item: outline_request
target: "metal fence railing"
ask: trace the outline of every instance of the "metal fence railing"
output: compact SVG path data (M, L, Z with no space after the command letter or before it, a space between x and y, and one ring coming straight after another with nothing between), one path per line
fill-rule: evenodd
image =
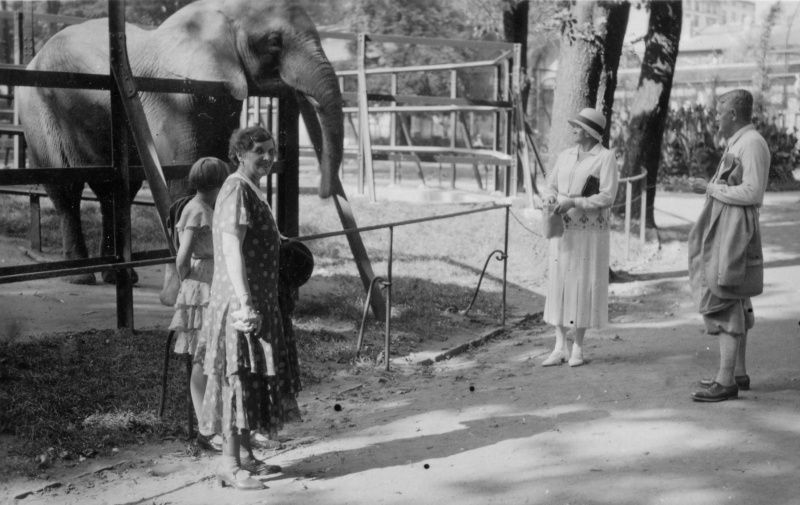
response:
M490 259L493 255L498 254L496 259L503 262L502 302L501 325L505 326L508 252L508 237L510 204L501 204L481 208L429 217L406 220L326 233L298 237L294 239L300 241L308 241L383 229L389 229L389 241L387 273L386 277L374 276L370 285L366 298L357 343L356 354L358 358L362 345L364 328L372 291L377 282L386 293L384 357L385 369L389 371L391 334L391 302L393 247L393 236L395 227L458 217L471 214L501 209L506 209L503 251L495 250L491 252L484 266L475 292L469 305L461 314L466 314L473 306Z

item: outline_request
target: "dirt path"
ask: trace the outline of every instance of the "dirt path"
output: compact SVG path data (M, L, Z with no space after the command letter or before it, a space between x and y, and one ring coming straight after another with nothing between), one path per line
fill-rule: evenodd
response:
M579 368L539 366L553 341L549 331L528 323L518 324L486 346L425 368L398 357L390 374L363 368L343 369L329 381L305 390L300 400L306 421L286 429L287 451L263 454L285 471L265 480L269 490L251 494L213 487L213 458L188 458L181 442L123 450L113 458L50 471L46 479L0 484L0 496L8 492L9 503L39 504L72 503L152 504L253 503L354 504L396 503L699 504L800 504L800 460L800 370L797 365L800 343L800 230L799 193L769 194L761 216L767 262L765 294L754 300L757 322L749 343L748 358L753 387L738 400L714 404L693 404L688 395L698 378L709 376L717 364L716 338L705 335L690 300L685 268L685 234L702 201L691 195L659 196L657 217L664 241L660 252L630 269L640 280L611 286L611 326L587 335L589 364ZM528 293L529 304L515 296L515 316L533 311L540 298ZM40 489L51 482L59 485L14 501L13 496L26 489Z

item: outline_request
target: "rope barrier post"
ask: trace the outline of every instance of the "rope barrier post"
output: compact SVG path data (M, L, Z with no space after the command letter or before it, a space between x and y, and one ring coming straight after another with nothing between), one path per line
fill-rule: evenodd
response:
M646 227L646 219L647 197L647 187L646 176L643 180L641 190L641 199L640 222L640 241L643 245L645 243Z
M505 327L506 313L506 301L507 279L508 251L508 240L509 220L510 206L507 206L505 216L505 235L504 239L503 276L502 314L501 325Z
M629 258L630 242L630 224L631 220L630 218L632 199L631 201L632 183L629 179L626 183L625 222L626 251L626 262Z
M385 361L385 370L389 372L390 366L390 362L389 358L390 354L391 330L391 305L392 283L393 240L393 227L389 226L389 252L388 261L386 289L387 289L386 296L385 333L385 347L384 351Z

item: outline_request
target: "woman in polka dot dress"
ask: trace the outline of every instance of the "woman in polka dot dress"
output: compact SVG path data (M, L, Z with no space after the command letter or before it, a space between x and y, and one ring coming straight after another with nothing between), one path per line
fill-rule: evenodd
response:
M250 430L260 430L274 435L282 427L284 418L282 394L287 395L286 384L295 384L299 374L295 361L288 359L278 298L280 243L281 237L268 204L258 186L260 179L270 173L275 157L275 142L270 133L258 125L235 131L230 140L229 158L238 163L238 170L228 178L221 188L214 211L213 228L215 270L204 329L207 348L204 365L208 380L199 427L202 434L223 433L223 452L217 471L218 484L248 490L265 488L261 482L251 477L252 473L267 473L281 469L266 465L253 456L250 441Z

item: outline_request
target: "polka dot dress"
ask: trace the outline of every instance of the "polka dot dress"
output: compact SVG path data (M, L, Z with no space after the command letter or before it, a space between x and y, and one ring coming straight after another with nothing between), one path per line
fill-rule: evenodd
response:
M212 228L214 247L215 268L210 300L203 326L207 348L204 363L204 371L208 378L199 430L204 434L221 433L228 436L235 429L261 430L274 434L283 426L282 392L292 394L283 384L292 383L293 377L300 376L295 364L284 358L287 352L278 297L278 267L281 236L268 205L262 202L246 182L235 176L230 176L222 187L216 203ZM242 245L242 250L253 307L263 316L263 322L258 334L245 334L234 329L229 314L239 309L239 303L230 280L222 250L222 233L236 233L238 227L246 227Z

